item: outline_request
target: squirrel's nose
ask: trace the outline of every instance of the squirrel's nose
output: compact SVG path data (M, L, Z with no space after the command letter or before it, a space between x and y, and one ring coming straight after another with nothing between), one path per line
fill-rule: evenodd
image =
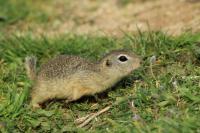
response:
M144 61L142 60L140 60L140 65L142 65Z

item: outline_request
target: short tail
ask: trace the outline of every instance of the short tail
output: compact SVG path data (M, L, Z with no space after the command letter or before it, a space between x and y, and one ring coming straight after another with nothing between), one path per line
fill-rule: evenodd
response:
M33 56L29 56L25 58L25 65L27 76L30 78L28 79L35 80L36 76L36 66L37 58Z

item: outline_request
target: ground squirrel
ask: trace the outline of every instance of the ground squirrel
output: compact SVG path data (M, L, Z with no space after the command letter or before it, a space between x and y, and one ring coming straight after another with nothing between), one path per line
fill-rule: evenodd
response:
M31 105L34 107L40 107L40 104L50 99L65 99L69 102L74 101L86 95L92 95L103 91L112 86L124 77L131 73L134 70L140 66L140 59L134 53L122 50L115 50L106 55L100 60L96 62L92 62L78 56L68 55L61 55L54 58L50 60L45 64L42 65L40 71L36 74L36 57L26 57L25 62L26 71L29 78L34 81L34 85L31 91Z

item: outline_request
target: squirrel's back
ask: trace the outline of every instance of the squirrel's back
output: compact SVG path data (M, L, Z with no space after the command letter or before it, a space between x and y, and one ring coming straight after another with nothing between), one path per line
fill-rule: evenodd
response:
M71 75L77 71L78 70L85 70L90 69L88 70L93 70L94 68L95 63L90 62L87 60L78 56L70 55L61 55L59 56L58 56L53 59L42 65L40 71L38 75L38 78L46 79L59 78L63 78Z

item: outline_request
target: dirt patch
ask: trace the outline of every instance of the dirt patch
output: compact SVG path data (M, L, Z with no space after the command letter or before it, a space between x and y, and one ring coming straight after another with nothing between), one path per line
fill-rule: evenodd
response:
M50 13L56 14L54 18L49 20L49 22L45 24L39 24L31 23L24 25L22 22L23 28L19 29L20 26L17 26L17 30L21 32L21 31L26 32L27 29L32 29L33 32L51 34L69 33L86 34L98 34L115 35L119 35L123 33L122 31L130 32L134 32L138 30L138 28L143 31L151 29L152 30L161 30L170 34L176 35L189 30L193 32L197 32L200 31L200 2L197 0L150 0L146 1L136 0L130 0L125 4L120 3L119 0L83 0L70 1L57 0L53 5L49 5L45 6L45 10ZM15 31L16 29L12 27Z

